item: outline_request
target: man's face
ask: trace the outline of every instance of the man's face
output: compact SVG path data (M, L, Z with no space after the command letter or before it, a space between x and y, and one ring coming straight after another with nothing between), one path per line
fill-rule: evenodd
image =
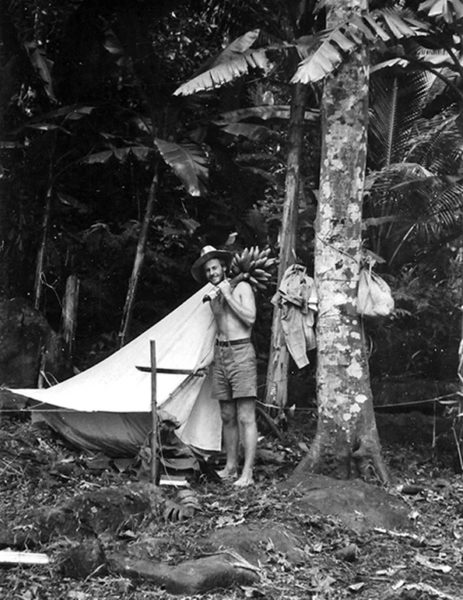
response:
M225 271L223 266L219 259L214 258L206 262L204 266L205 275L207 280L214 285L218 285L225 277Z

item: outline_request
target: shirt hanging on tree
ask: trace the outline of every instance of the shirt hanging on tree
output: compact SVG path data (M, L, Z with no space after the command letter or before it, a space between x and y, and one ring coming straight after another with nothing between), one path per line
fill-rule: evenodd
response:
M306 267L298 264L293 264L285 271L278 290L272 299L272 304L280 306L280 317L286 345L298 368L303 368L310 363L306 352L317 347L314 330L315 315L318 300L313 279L306 272Z

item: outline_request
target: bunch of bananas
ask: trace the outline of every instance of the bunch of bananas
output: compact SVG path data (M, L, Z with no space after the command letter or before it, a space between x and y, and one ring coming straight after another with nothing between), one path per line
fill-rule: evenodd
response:
M269 248L261 251L258 246L249 248L245 248L240 252L238 252L233 256L230 267L230 273L232 277L236 277L242 274L246 274L246 280L254 287L258 289L264 290L268 284L272 277L271 273L267 270L276 264L276 259L269 256L271 249Z

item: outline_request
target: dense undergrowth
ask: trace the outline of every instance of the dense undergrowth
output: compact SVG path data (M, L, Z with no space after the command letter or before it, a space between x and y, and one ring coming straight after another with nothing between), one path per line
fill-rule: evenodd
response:
M460 599L463 586L463 480L451 469L451 455L446 451L437 456L416 430L399 444L388 442L386 430L383 442L385 456L393 476L391 493L400 495L409 505L413 529L408 533L374 530L359 535L347 528L335 517L300 514L293 507L291 493L283 494L276 484L286 477L300 458L305 445L310 442L312 422L290 427L281 440L261 439L260 446L277 454L283 460L257 464L255 487L243 491L200 477L193 483L202 509L191 520L175 523L159 520L133 532L133 540L162 534L170 540L163 560L176 563L187 557L195 557L202 551L197 542L203 534L230 525L271 519L297 527L306 536L305 559L299 564L293 564L269 543L265 549L265 559L260 566L260 582L252 586L218 591L200 596L209 600L250 598L334 600L346 598L394 600ZM86 457L71 449L45 430L36 428L27 421L3 417L0 430L0 523L5 527L20 526L31 509L43 506L51 507L85 490L126 483L135 477L133 473L120 472L113 466L92 470ZM135 582L115 574L100 576L96 573L84 580L62 578L52 562L51 566L0 568L0 598L11 600L138 600L170 598L169 594L149 583ZM47 553L52 559L69 540L55 539L33 550Z

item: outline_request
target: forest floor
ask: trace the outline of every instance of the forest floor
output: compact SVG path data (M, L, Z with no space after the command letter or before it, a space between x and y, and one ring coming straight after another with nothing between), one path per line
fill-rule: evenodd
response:
M65 535L37 543L31 550L48 554L53 561L48 565L0 567L0 598L7 600L127 600L201 598L207 600L255 598L332 600L348 598L363 600L460 600L463 596L463 478L454 471L451 444L437 452L428 434L434 431L432 417L420 418L412 425L400 415L386 418L386 424L380 427L383 449L393 480L389 492L408 506L411 529L401 532L374 528L361 532L349 528L336 516L301 513L296 506L294 494L283 492L279 484L286 479L300 459L313 434L313 421L299 422L289 427L280 440L267 436L259 442L276 459L256 465L256 486L241 491L200 476L192 485L201 508L190 520L174 522L159 518L138 528L120 530L117 534L133 545L139 537L160 536L169 540L163 551L163 560L175 564L205 552L198 542L202 536L226 527L245 526L249 523L262 527L271 520L295 529L305 540L302 559L293 562L270 541L261 548L258 580L254 583L192 596L169 594L149 581L135 580L110 571L103 575L98 571L81 580L66 577L54 566L53 559L70 541ZM130 484L135 474L121 472L111 463L92 470L85 456L63 444L60 439L25 420L3 416L0 426L0 528L23 527L32 509L56 506L87 490Z

